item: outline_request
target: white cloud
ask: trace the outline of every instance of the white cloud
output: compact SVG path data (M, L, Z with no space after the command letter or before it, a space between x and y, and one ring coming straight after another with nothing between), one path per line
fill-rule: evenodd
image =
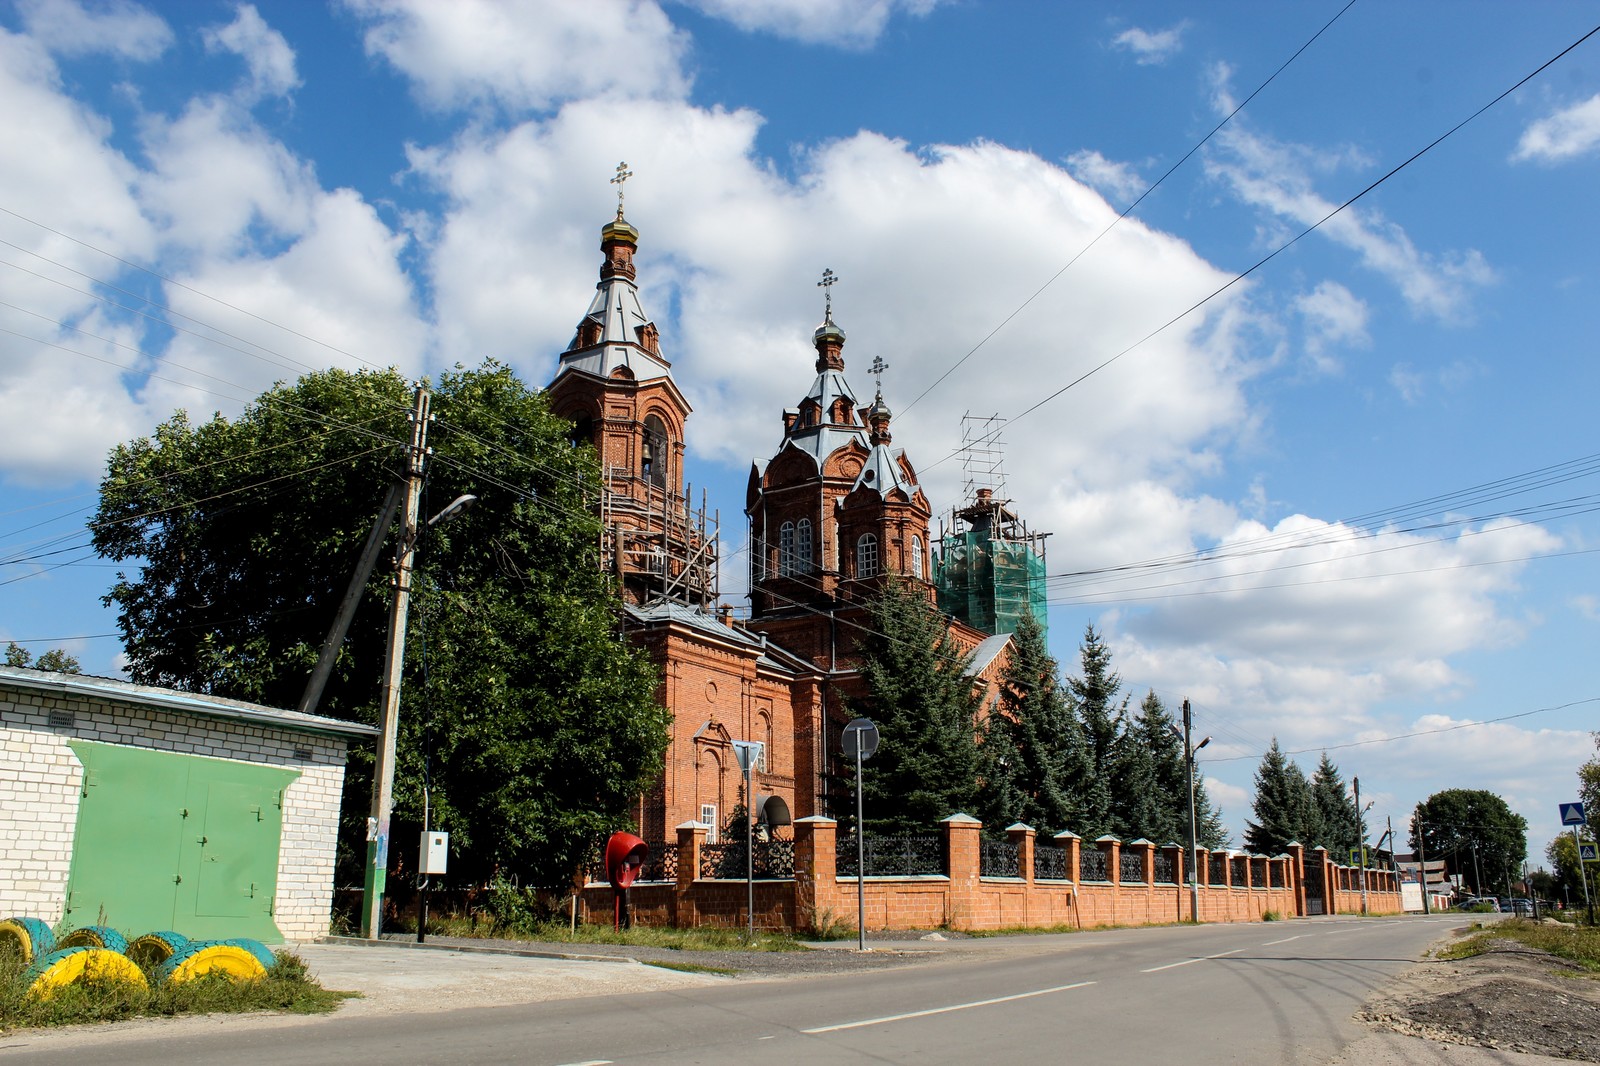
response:
M1182 38L1189 24L1185 21L1162 30L1151 31L1135 27L1125 30L1114 37L1111 42L1113 48L1132 53L1139 65L1161 65L1182 49Z
M17 0L18 9L29 35L52 52L66 56L108 54L138 61L150 61L160 56L172 43L173 35L166 23L158 16L130 0L114 0L86 5L75 0Z
M1530 124L1519 140L1517 148L1511 157L1513 161L1531 160L1547 164L1560 163L1600 148L1600 93L1588 99L1572 105Z
M1330 349L1339 346L1365 346L1371 341L1367 333L1368 311L1366 304L1344 286L1331 280L1323 280L1312 291L1299 295L1293 305L1305 321L1306 349L1313 362L1321 370L1330 371L1338 367L1337 359L1330 355Z
M1355 252L1365 267L1391 280L1414 310L1449 322L1465 319L1473 292L1495 278L1483 255L1474 249L1437 254L1420 251L1401 226L1388 222L1379 212L1353 205L1330 217L1341 201L1328 200L1315 189L1314 174L1367 165L1364 153L1348 147L1325 151L1274 139L1254 132L1237 116L1213 140L1204 160L1207 173L1227 186L1244 203L1270 211L1272 221L1292 223L1296 230L1320 222L1318 234ZM1225 115L1233 105L1225 84L1228 71L1219 67L1217 109ZM1271 243L1279 244L1286 234L1273 234Z
M754 3L749 0L681 0L706 14L728 21L746 31L759 31L808 43L822 43L854 48L866 48L877 40L891 17L899 10L914 16L924 16L944 0L763 0Z
M1093 187L1108 197L1125 204L1130 203L1148 188L1148 182L1128 164L1108 159L1096 150L1085 149L1072 153L1066 160L1068 169L1078 180Z
M686 94L690 82L681 65L689 42L652 0L456 0L447 4L429 0L345 0L345 5L368 24L365 39L368 54L381 56L412 80L420 99L441 111L490 103L514 112L544 109L562 101L602 95L678 98Z
M268 26L253 4L239 4L234 21L224 26L206 28L202 34L207 50L231 52L244 59L251 76L246 98L252 100L268 96L284 96L301 84L296 69L296 55L282 34Z

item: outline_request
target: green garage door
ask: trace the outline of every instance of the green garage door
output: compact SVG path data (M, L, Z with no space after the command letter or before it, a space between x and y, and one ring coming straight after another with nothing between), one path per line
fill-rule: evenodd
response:
M300 775L296 771L84 741L69 744L84 766L65 916L70 925L106 924L132 935L171 928L193 939L248 937L279 943L283 938L273 920L284 790Z

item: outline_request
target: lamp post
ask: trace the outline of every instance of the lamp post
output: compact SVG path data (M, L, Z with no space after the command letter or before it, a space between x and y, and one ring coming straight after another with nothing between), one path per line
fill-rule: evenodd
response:
M1360 801L1359 777L1353 777L1352 782L1356 807L1358 811L1358 833L1359 873L1361 896L1361 908L1363 916L1368 915L1368 888L1366 875L1365 814L1374 805L1370 801L1364 808Z
M1211 737L1207 736L1197 745L1191 745L1191 702L1186 697L1183 703L1183 728L1180 734L1175 724L1168 727L1179 737L1184 745L1188 792L1189 848L1189 875L1191 891L1191 915L1194 922L1198 923L1200 919L1197 852L1197 831L1194 792L1194 771L1196 754L1210 742Z
M427 391L419 388L413 418L413 437L402 519L401 536L396 559L394 587L380 714L380 733L374 775L371 811L368 820L368 852L364 886L361 928L364 938L379 939L381 935L383 898L385 890L396 756L399 705L410 592L410 582L419 532L415 521L421 493L429 399ZM454 518L476 502L477 497L465 493L427 521L428 528Z

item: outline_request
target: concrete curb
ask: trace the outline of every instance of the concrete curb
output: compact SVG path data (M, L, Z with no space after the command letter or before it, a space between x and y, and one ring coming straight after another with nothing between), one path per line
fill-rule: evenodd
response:
M466 954L498 955L575 961L604 962L643 965L641 960L628 956L588 954L535 949L480 945L465 945L453 943L436 943L399 940L374 940L357 937L330 936L318 937L313 943L344 946L385 947Z

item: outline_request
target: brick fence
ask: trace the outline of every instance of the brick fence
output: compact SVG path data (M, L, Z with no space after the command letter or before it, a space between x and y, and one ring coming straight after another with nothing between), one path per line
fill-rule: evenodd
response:
M947 929L973 931L1017 927L1140 925L1193 920L1193 891L1187 881L1188 849L1144 841L1124 842L1108 836L1089 843L1068 832L1040 841L1033 828L1016 824L1005 831L1015 857L1015 876L982 875L982 824L961 813L941 822L944 873L905 877L837 876L836 822L824 817L801 818L795 824L793 877L754 882L755 924L764 929L810 932L828 926L856 928L858 882L863 892L868 930ZM1361 913L1360 871L1331 863L1321 847L1310 852L1293 843L1285 855L1271 857L1198 849L1199 920L1206 922L1261 921L1270 911L1281 917L1322 913ZM701 855L710 827L689 821L677 827L676 880L634 884L629 897L635 922L646 925L742 927L747 923L747 886L743 879L701 878ZM1367 869L1367 913L1401 913L1401 898L1393 872ZM612 919L614 898L607 884L590 882L581 890L588 921L604 923ZM1062 853L1054 863L1036 864L1036 848L1056 848ZM1083 878L1085 850L1103 857L1088 865L1104 880ZM1061 877L1037 876L1040 864ZM1321 903L1308 897L1326 885Z

